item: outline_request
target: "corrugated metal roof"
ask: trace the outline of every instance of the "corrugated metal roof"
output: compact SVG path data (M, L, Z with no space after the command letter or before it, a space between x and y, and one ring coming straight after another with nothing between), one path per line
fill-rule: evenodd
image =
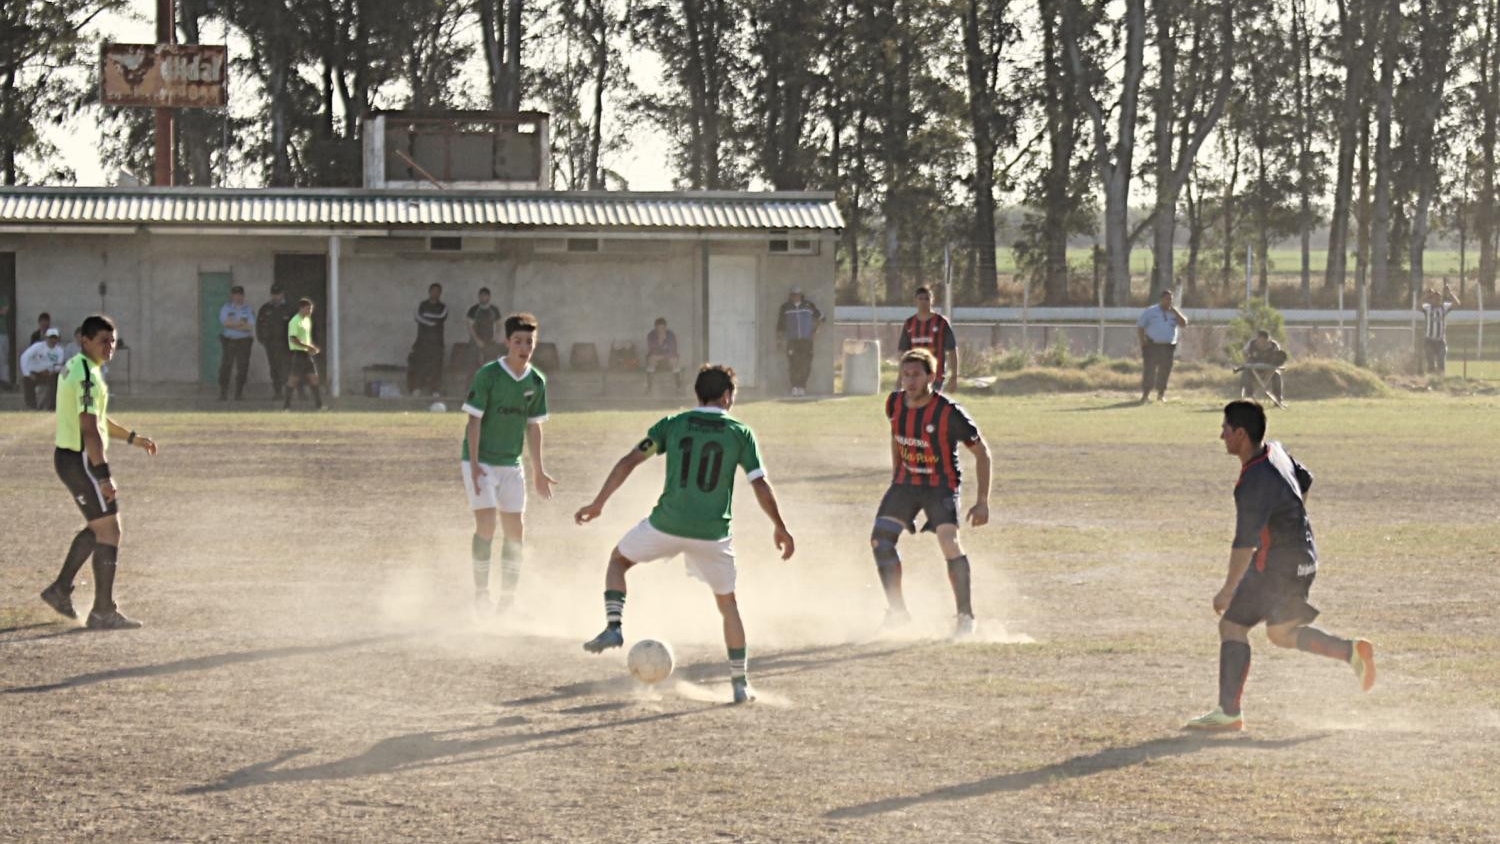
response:
M844 224L831 193L678 192L670 193L418 191L283 189L71 188L4 188L0 190L0 226L42 227L65 226L237 227L483 229L552 228L582 230L840 230Z

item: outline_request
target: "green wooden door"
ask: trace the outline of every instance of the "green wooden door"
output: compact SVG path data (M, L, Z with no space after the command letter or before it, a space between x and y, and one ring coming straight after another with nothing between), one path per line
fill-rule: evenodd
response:
M227 272L200 272L200 381L204 383L217 383L219 366L223 354L219 339L222 327L218 319L222 306L230 300L231 274Z

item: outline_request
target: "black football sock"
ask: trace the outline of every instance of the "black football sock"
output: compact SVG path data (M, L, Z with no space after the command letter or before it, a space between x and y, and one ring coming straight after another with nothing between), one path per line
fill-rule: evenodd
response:
M118 547L99 543L95 547L92 559L92 567L95 580L95 598L92 612L101 615L105 615L117 609L112 596L113 584L117 567Z
M957 613L961 615L974 616L971 604L971 570L969 560L965 554L947 561L948 575L954 594Z
M472 537L471 546L471 552L473 579L476 591L480 593L487 593L489 584L492 540L476 534Z
M882 564L877 568L885 595L890 609L895 612L906 612L902 590L902 567L900 562Z
M1241 698L1247 679L1251 661L1251 648L1247 642L1223 641L1220 648L1219 706L1226 715L1237 716L1241 713Z
M312 395L316 408L321 409L323 406L320 389L318 385L309 385L309 389Z
M1297 629L1296 648L1302 651L1347 662L1351 659L1353 645L1352 641L1334 636L1314 627L1304 626Z
M623 609L626 598L626 592L614 590L607 590L604 592L607 624L608 629L619 629L622 625Z
M63 593L71 592L78 572L84 563L94 551L96 546L96 536L90 528L85 528L76 535L72 542L55 584Z

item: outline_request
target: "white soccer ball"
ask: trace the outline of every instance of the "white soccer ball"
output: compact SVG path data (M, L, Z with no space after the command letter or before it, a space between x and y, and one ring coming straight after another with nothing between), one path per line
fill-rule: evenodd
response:
M436 401L431 404L429 408L430 411L436 413L442 413L447 411L446 405L440 401Z
M628 652L627 663L631 674L638 680L647 685L654 685L666 679L674 670L674 658L670 646L663 642L647 639L636 643Z

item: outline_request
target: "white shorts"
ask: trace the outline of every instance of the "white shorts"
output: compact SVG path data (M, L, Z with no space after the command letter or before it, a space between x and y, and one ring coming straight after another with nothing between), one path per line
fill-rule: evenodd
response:
M735 591L736 575L735 556L732 537L715 540L688 538L664 533L650 524L649 519L643 519L618 542L617 549L622 556L636 564L671 558L680 553L684 556L688 573L708 585L716 595L728 595Z
M472 510L497 509L503 513L524 513L526 501L526 479L522 466L507 466L497 467L479 463L483 473L477 494L471 475L470 461L461 461L462 481Z

